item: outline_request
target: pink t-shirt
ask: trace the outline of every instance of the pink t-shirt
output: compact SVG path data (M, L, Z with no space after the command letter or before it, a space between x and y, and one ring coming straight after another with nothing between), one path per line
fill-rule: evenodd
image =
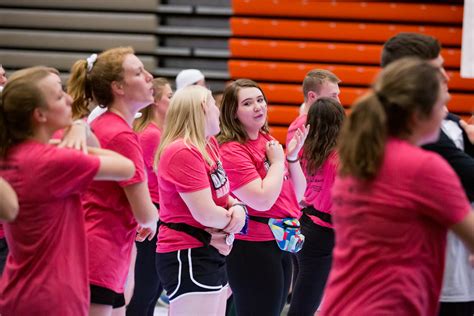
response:
M244 145L237 142L230 142L222 144L220 148L224 168L226 171L230 181L230 189L233 191L259 178L264 179L270 166L266 154L266 143L274 138L261 132L256 140L248 140ZM267 211L257 211L249 207L248 208L249 215L272 218L299 218L301 214L295 193L293 183L289 175L286 167L282 189L280 194L274 205ZM274 237L268 225L263 223L249 220L248 232L247 236L235 235L239 239L253 241L263 241L274 240Z
M5 238L5 234L4 231L3 226L0 222L0 239L1 239Z
M161 135L161 131L155 124L151 123L138 134L139 140L140 145L142 149L146 172L147 174L148 186L152 201L155 203L159 203L159 196L157 175L153 168L155 154L159 144Z
M136 170L135 175L130 179L123 181L93 181L84 195L83 202L85 213L86 228L89 250L89 276L91 284L109 289L119 293L123 292L126 279L128 273L132 246L136 235L137 224L124 191L124 187L146 181L142 151L138 141L138 137L124 119L112 112L108 111L92 122L91 127L98 139L102 148L113 150L121 154L134 162Z
M325 213L331 213L332 207L332 201L331 190L333 186L337 172L338 160L337 152L331 152L326 160L321 167L317 170L315 174L310 176L307 172L305 163L303 161L303 170L305 174L307 182L307 187L304 196L305 205L312 205L315 209ZM321 226L332 228L333 225L322 220L318 217L310 215L309 216L314 223Z
M370 182L361 181L351 177L337 178L333 190L333 220L336 233L336 243L333 255L333 261L322 309L324 315L352 316L363 315L437 315L439 299L444 267L447 228L461 221L471 209L465 193L456 174L443 159L434 153L425 151L402 140L390 139L386 145L383 163L376 179Z
M227 208L229 193L229 183L224 170L219 162L219 154L217 141L212 136L206 150L216 163L211 166L207 163L199 151L193 145L186 145L182 139L174 140L164 151L161 156L158 168L158 174L160 197L160 219L167 223L184 223L204 230L205 226L195 220L179 193L188 193L210 188L214 202L219 206ZM159 230L157 246L157 252L163 253L192 248L202 247L203 243L186 233L177 231L161 225Z
M307 114L303 114L299 116L290 124L290 125L288 129L286 140L286 145L287 147L289 143L298 129L301 128L306 125L307 118ZM299 153L299 157L301 157L303 150L301 149Z
M8 181L17 193L20 207L18 216L13 222L3 224L9 248L9 252L4 272L0 281L0 315L87 315L89 306L89 292L86 239L83 214L80 197L98 171L100 163L98 157L88 156L79 151L60 148L32 141L27 141L14 147L9 151L8 160L0 162L0 175Z

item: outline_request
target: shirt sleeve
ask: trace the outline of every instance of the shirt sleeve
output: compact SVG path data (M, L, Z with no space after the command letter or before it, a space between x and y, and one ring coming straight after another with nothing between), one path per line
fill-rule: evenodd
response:
M226 171L230 184L231 192L243 186L256 179L261 178L252 159L251 154L240 144L233 142L226 143L221 146L220 151L222 161L225 172Z
M142 150L138 142L138 138L135 133L130 132L118 134L113 140L108 143L107 148L116 152L124 156L129 159L134 163L135 167L135 173L133 177L127 180L121 181L118 182L121 187L127 186L142 182L146 180L146 177Z
M428 212L425 215L432 217L438 222L444 225L450 226L459 222L467 215L471 208L466 195L462 187L458 177L448 163L438 156L433 153L421 163L413 182L413 192L419 191L422 187L422 193L419 197L420 202L427 207L420 207L421 212Z
M201 155L197 150L190 148L182 148L179 149L167 159L168 163L165 167L166 176L170 181L174 183L178 192L183 193L194 192L208 188L210 185L206 168L206 163Z
M77 150L62 148L54 148L50 151L51 157L47 166L40 166L34 175L37 179L36 183L48 189L50 195L59 198L76 193L80 193L86 190L86 189L97 173L100 165L100 161L98 157L87 155Z

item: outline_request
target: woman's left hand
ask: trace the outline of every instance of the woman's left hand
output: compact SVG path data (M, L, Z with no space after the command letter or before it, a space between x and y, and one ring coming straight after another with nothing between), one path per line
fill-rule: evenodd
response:
M293 137L289 143L288 142L287 151L287 159L294 160L298 158L298 154L301 149L302 148L308 134L310 126L306 125L296 131Z
M65 133L61 141L57 146L60 147L70 148L82 151L87 154L87 134L88 126L85 125L88 124L84 122L82 123L75 123L69 127Z

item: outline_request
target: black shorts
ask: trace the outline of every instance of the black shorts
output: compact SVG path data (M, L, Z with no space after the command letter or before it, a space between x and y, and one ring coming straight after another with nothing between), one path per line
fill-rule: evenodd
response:
M99 286L94 285L90 284L91 298L91 303L96 304L107 305L111 305L114 309L119 308L125 306L125 298L123 293L117 293L109 289Z
M168 296L171 302L181 295L189 293L218 292L222 291L228 282L227 277L225 259L214 247L201 247L199 248L186 249L168 253L157 253L156 258L156 266L159 277Z

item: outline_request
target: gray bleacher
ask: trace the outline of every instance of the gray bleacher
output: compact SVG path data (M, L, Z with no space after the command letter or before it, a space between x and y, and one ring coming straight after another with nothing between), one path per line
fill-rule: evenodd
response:
M173 79L182 68L197 68L202 70L213 90L220 90L229 78L227 68L228 50L227 41L230 35L229 20L231 13L230 0L106 0L1 0L0 5L0 63L10 72L20 68L36 65L48 65L59 69L65 78L74 61L105 49L118 46L132 46L147 68L156 76L162 76Z

